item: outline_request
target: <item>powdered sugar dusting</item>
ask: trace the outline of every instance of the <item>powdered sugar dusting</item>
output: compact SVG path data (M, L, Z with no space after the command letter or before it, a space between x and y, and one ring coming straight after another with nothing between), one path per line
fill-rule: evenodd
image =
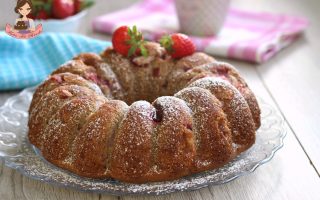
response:
M6 146L6 136L4 132L0 136L0 140L4 142L1 146L0 155L5 161L4 163L9 167L17 169L23 174L36 179L46 182L74 188L83 191L90 191L106 193L118 195L137 194L165 194L178 191L186 191L195 189L210 185L217 185L231 181L240 176L245 175L253 171L259 166L269 161L277 150L283 145L283 140L285 133L284 121L276 109L267 104L260 99L260 103L262 110L262 126L258 131L256 143L247 151L241 154L229 163L219 169L211 170L201 173L194 174L190 176L172 181L155 182L143 184L133 184L116 181L112 179L89 179L75 175L52 165L45 161L38 150L28 142L27 135L27 118L28 108L24 106L29 104L34 90L27 89L20 94L9 99L5 106L0 108L0 123L2 130L7 132L16 136L12 141L16 146L12 147ZM19 126L13 126L11 123L20 124Z
M215 95L221 102L224 110L229 122L233 134L233 138L234 142L242 142L236 146L238 151L243 151L250 142L254 138L255 132L254 124L250 109L246 101L240 92L236 88L226 81L219 78L207 77L196 81L192 83L189 87L195 86L207 89L211 91L211 93ZM242 140L238 139L242 137ZM248 142L244 144L243 142Z
M62 67L76 67L80 61L83 68L76 71L84 78L75 79L63 80L67 83L45 93L30 112L30 134L39 129L41 134L39 141L50 146L42 146L45 150L51 148L49 140L62 142L64 138L62 132L70 132L71 138L65 143L72 145L77 133L92 115L96 113L101 104L108 101L99 91L103 90L105 94L113 93L108 98L116 97L131 102L142 96L148 96L142 92L152 90L152 84L160 83L165 85L153 86L160 94L166 88L176 87L174 85L168 86L163 82L174 73L178 73L177 80L185 73L190 73L183 81L187 83L187 79L191 78L190 84L184 89L172 96L163 96L158 98L151 104L146 101L136 101L125 111L122 119L114 123L117 128L111 142L114 142L113 149L107 159L114 159L106 161L106 165L110 161L111 167L107 172L120 178L135 181L134 177L144 177L143 181L148 181L147 173L153 173L160 174L169 168L179 167L183 170L191 171L195 152L202 147L200 143L206 140L221 145L221 149L213 149L208 151L227 152L227 146L240 147L236 140L230 142L228 134L229 128L225 122L228 117L235 138L242 136L242 130L251 128L251 123L246 123L243 118L248 119L252 118L246 101L238 90L226 81L230 82L234 85L239 83L242 88L246 86L238 76L237 72L231 67L221 68L220 64L203 65L186 71L182 70L173 70L175 61L168 59L163 51L156 50L153 59L146 59L138 58L131 60L121 58L114 53L106 52L110 57L106 55L104 59L107 64L101 64L101 58L96 56L98 60L94 66L88 66L79 60L66 62ZM200 134L200 130L206 130L209 126L205 119L209 118L213 113L217 113L216 132L222 133L221 137L214 134ZM172 160L166 166L162 166L157 155L170 150L172 154L162 154ZM101 130L95 129L86 131L86 140L94 140ZM154 74L154 68L148 68L154 62L161 65L170 62L163 73L160 69ZM74 155L67 155L62 162L67 166L74 165ZM203 159L196 164L201 167L211 166L213 161L209 159ZM208 75L217 76L221 73L225 73L224 68L232 69L230 73L221 75L225 80L210 77L200 78ZM95 120L93 126L102 127L102 117L108 117L108 113L104 113L101 117ZM132 62L142 63L144 68L137 68ZM61 146L61 152L67 151L68 146ZM232 115L226 111L229 107L233 109ZM140 87L141 92L136 90L133 83ZM94 55L89 59L95 59ZM144 91L144 87L150 88ZM244 146L248 148L252 144ZM81 168L84 166L72 166ZM80 86L76 86L78 81ZM120 177L124 175L128 177Z

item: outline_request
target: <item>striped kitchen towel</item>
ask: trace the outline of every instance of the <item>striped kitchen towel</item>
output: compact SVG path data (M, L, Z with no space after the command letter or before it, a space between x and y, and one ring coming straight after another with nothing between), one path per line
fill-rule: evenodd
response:
M305 18L280 14L276 14L248 11L244 11L236 9L230 9L224 26L220 33L214 37L192 37L199 51L203 51L209 54L259 63L266 61L282 49L291 43L306 29L308 22ZM179 26L175 11L173 0L143 0L143 1L123 10L112 13L105 14L94 19L93 24L93 29L100 32L111 33L118 27L122 25L137 25L139 29L146 33L145 38L152 40L156 40L163 34L168 33L179 32Z
M60 65L74 57L76 55L82 52L92 52L99 53L111 43L93 39L83 36L75 34L59 33L43 33L35 38L31 39L23 40L16 39L9 36L3 32L0 32L0 90L20 89L38 84L42 81L54 70Z

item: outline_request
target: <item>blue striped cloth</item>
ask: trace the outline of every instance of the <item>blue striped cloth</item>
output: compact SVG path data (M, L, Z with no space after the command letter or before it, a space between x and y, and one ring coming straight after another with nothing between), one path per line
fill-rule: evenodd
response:
M38 84L42 81L54 70L59 66L81 52L92 52L99 53L108 46L109 46L111 42L101 41L75 34L59 33L43 33L35 38L26 40L21 40L10 37L3 32L0 32L0 91L15 89L20 89Z

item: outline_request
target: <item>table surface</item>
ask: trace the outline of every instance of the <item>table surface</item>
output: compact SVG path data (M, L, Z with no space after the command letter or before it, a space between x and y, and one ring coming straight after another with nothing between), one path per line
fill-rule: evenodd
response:
M254 173L244 176L224 185L207 187L196 191L175 193L161 196L124 196L120 197L101 194L80 192L72 189L61 188L28 178L7 167L0 160L0 199L105 199L170 199L245 199L320 199L320 152L319 148L320 144L320 66L317 55L320 51L320 30L319 26L320 14L319 10L320 6L320 0L233 0L233 6L245 9L253 9L259 11L268 11L278 13L285 13L309 17L311 24L304 36L266 63L258 65L233 60L219 59L228 62L237 67L255 93L277 108L285 118L287 133L284 143L284 147L278 151L272 160L257 169ZM101 1L91 9L80 33L93 37L106 40L111 37L91 32L90 22L93 17L108 12L129 6L137 0ZM18 93L19 92L0 92L0 106L10 97Z

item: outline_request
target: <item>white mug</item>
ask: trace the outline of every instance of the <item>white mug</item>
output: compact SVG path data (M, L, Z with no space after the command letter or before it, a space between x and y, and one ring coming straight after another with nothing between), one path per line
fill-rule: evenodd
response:
M210 36L218 34L222 27L224 23L230 4L230 0L175 0L175 4L180 26L180 31L181 31L187 34L199 36Z
M15 13L14 9L16 5L17 0L1 0L0 3L0 30L4 30L5 26L7 23L13 25L14 25L16 18L17 18L20 16L16 13Z

